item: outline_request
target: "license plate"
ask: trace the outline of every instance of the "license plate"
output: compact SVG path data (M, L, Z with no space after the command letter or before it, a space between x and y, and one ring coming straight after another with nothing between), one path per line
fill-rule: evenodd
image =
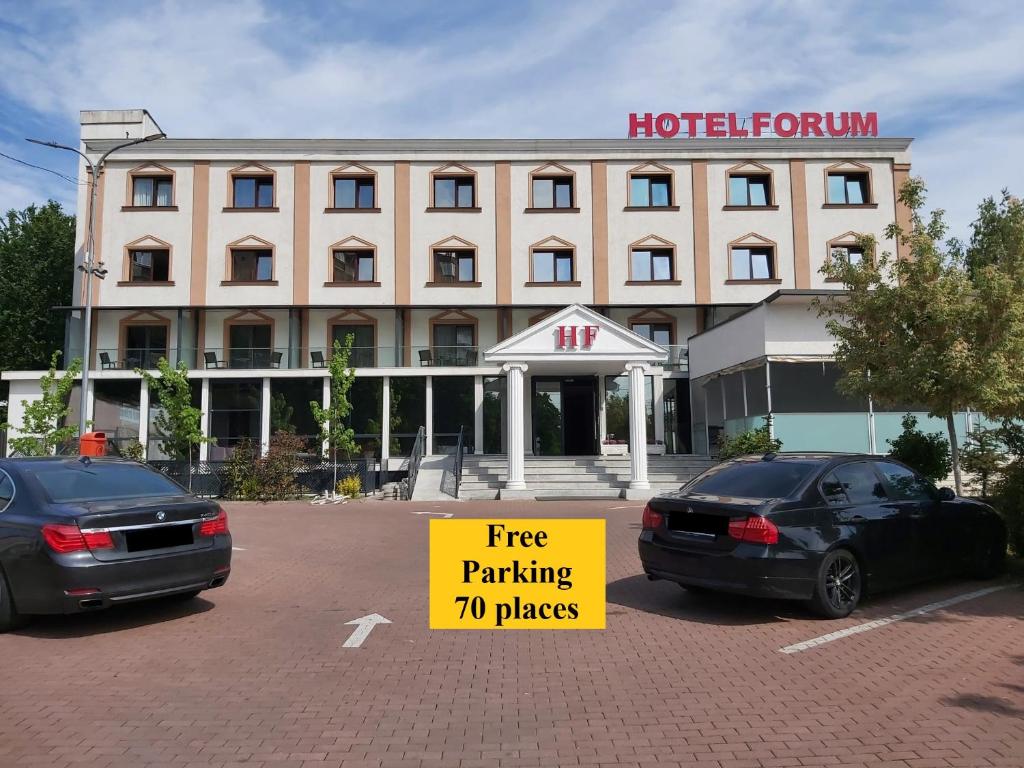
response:
M175 525L129 531L124 533L127 552L135 552L173 547L190 545L194 543L193 534L193 526L189 525Z

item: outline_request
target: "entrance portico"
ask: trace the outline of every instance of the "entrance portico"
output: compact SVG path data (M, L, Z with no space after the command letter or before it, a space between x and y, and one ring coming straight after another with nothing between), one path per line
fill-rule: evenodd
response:
M645 376L651 368L664 364L668 357L668 349L644 338L595 311L580 305L570 305L484 352L485 362L501 366L507 377L507 478L500 496L507 498L530 495L524 476L525 432L527 417L535 428L534 408L526 408L525 374L529 371L533 377L565 381L626 374L629 379L629 448L631 472L627 498L632 490L641 497L649 487L647 475L647 431L644 394ZM565 387L559 389L558 410L561 428L566 425L561 396ZM575 435L572 440L561 439L561 447L582 445ZM530 387L531 404L535 402L535 387ZM595 413L594 434L600 437Z

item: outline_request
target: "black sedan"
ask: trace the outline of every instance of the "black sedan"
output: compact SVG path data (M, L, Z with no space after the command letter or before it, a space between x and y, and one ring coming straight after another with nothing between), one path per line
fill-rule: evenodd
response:
M232 548L226 514L214 503L194 497L166 476L142 464L117 459L62 458L0 459L0 632L15 626L21 617L33 614L66 614L105 608L115 604L161 597L191 598L203 590L222 586L229 577Z
M714 466L678 491L651 499L644 510L638 550L648 578L675 581L685 587L805 601L819 614L833 619L849 615L869 588L874 592L947 574L991 578L1003 571L1006 551L1006 525L990 506L957 496L947 488L939 489L896 460L865 455L779 453L743 457Z

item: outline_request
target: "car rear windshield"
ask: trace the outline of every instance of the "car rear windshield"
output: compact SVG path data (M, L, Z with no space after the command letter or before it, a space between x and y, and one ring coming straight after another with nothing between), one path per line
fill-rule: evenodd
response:
M813 462L786 461L775 460L771 461L746 461L720 465L709 470L685 489L690 492L714 495L761 499L789 497L820 465Z
M107 464L96 462L90 464L54 462L25 467L24 471L34 476L52 502L61 503L177 495L184 493L181 488L163 475L140 465L128 464Z

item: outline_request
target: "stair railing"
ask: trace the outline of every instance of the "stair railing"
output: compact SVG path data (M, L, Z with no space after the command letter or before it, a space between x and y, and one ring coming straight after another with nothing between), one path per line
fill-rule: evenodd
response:
M460 490L464 455L464 427L460 425L455 453L453 470L454 478L454 497L458 499Z
M412 499L417 478L425 447L425 428L421 426L418 431L408 459L408 473L405 488L404 500L410 500Z

